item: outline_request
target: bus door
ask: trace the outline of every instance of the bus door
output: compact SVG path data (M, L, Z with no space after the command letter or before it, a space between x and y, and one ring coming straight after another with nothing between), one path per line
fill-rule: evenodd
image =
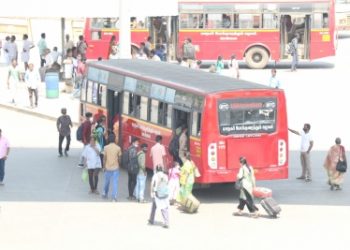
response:
M311 28L310 15L300 14L286 14L281 16L280 33L280 47L281 59L287 59L289 55L288 52L288 45L292 40L297 33L299 35L298 46L298 54L299 58L305 59L309 59L310 45L310 36Z
M174 18L176 17L159 16L157 17L153 17L149 20L151 20L149 27L150 27L149 33L152 38L152 43L154 44L154 48L155 50L155 45L159 42L163 45L165 46L166 54L168 58L173 57L174 43L174 39L178 37L177 36L176 29L172 29L175 24L177 27L177 19L175 19L176 21L175 23Z
M108 89L107 98L108 104L107 102L108 116L108 129L114 133L116 137L116 138L120 138L121 132L120 119L121 121L120 100L121 92L113 91L115 90Z

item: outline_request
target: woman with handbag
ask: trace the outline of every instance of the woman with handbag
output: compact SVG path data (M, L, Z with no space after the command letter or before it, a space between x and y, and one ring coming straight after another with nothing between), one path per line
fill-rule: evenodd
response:
M237 175L237 181L241 181L240 195L238 209L238 211L234 213L234 215L239 216L243 214L243 210L246 205L248 209L252 216L252 217L257 218L259 217L258 209L255 205L253 199L253 189L255 186L255 180L254 169L249 165L248 165L247 161L244 157L240 157L239 161L241 166Z
M341 190L340 186L343 182L344 176L344 174L346 170L346 159L345 150L344 146L341 145L341 140L340 138L336 138L335 143L329 150L326 158L324 164L324 166L327 172L328 178L328 184L330 185L330 189L333 190Z

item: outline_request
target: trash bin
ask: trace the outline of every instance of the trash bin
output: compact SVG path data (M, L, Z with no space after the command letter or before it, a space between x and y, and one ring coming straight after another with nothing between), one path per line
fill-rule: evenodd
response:
M59 94L59 73L57 72L48 72L45 74L46 92L46 97L49 98L58 98Z

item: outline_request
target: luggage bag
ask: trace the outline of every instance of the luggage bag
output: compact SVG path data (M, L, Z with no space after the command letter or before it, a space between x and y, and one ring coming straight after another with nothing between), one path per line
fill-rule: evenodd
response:
M260 204L265 210L268 214L270 216L274 218L277 218L277 216L281 211L281 209L277 202L272 198L270 197L263 199Z
M253 190L253 196L257 198L261 198L264 199L262 198L272 197L272 190L268 188L262 187L255 187Z
M196 213L198 210L200 203L191 193L185 200L182 205L183 205L185 212L190 213Z

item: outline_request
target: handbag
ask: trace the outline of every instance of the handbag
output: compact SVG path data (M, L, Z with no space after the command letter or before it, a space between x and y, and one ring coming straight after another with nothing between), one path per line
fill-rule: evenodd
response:
M84 169L83 169L81 177L83 182L87 182L88 180L88 169L86 168Z
M243 178L244 177L241 178L236 180L235 185L235 189L237 190L241 190L243 187L243 181L242 183Z
M343 173L345 173L347 170L347 163L345 159L345 156L343 162L341 159L340 161L341 154L346 154L345 153L344 151L345 151L343 147L341 147L341 153L339 156L339 159L336 165L336 171Z

